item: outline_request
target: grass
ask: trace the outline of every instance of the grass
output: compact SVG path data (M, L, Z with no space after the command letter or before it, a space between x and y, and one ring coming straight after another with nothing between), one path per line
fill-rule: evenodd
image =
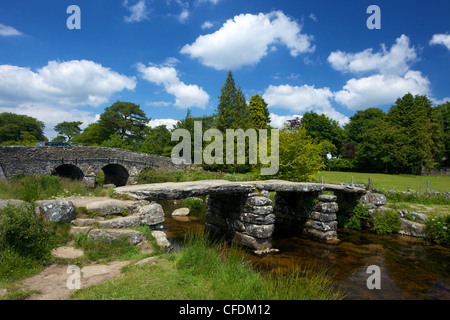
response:
M170 300L264 300L341 299L345 296L343 292L335 289L330 277L322 270L314 270L302 267L288 274L279 272L273 274L258 272L253 269L250 262L245 259L243 251L219 241L211 243L207 236L197 235L187 237L186 245L180 252L158 256L154 264L146 264L139 266L131 266L126 269L123 276L96 286L78 290L71 299L89 300L96 299Z
M430 189L440 193L450 192L450 176L429 176L407 175L403 174L399 175L372 173L344 172L332 171L321 171L315 175L315 181L320 183L322 176L325 183L338 183L342 182L347 183L352 183L352 176L354 184L363 184L367 185L370 176L376 189L381 190L385 189L386 190L407 191L409 190L419 192L421 187L423 192L426 192L427 188L427 181L430 181Z
M110 190L101 188L87 189L81 181L73 180L50 175L18 175L6 181L0 181L0 199L17 199L29 202L33 202L37 200L51 199L53 198L75 196L106 196L110 194Z

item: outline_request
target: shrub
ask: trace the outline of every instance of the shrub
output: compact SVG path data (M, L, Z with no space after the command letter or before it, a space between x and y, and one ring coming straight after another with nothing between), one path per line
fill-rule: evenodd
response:
M384 212L378 212L374 214L374 225L373 229L378 233L376 234L384 234L396 232L400 229L400 217L396 211L392 210L387 210Z
M442 244L450 245L450 215L435 215L429 219L426 224L427 230L427 234L429 238L437 243Z
M203 205L203 199L196 197L191 197L183 200L185 206L191 209L200 209Z
M46 260L50 257L50 253L54 242L54 234L53 230L49 230L49 224L45 223L41 215L35 214L33 206L17 206L9 205L0 211L0 249L10 249L22 256L30 257L36 260Z
M359 203L358 203L353 210L353 215L346 221L344 227L356 230L360 230L362 229L361 224L361 220L369 218L370 213L368 208L366 208L363 204Z

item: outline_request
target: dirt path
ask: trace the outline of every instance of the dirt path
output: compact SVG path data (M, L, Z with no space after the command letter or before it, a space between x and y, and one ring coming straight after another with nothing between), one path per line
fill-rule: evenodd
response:
M38 274L22 281L22 288L25 290L37 290L38 292L29 296L26 300L63 300L68 299L71 294L74 293L74 289L69 289L76 283L72 280L76 274L69 263L64 265L58 264L51 265ZM85 288L101 283L121 275L121 268L129 263L129 261L113 261L107 264L91 264L81 268L80 287ZM78 250L71 247L60 247L53 254L62 258L69 258L84 254Z

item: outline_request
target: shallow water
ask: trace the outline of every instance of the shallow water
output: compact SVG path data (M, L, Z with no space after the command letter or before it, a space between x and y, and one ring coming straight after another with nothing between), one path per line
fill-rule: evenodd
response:
M291 270L301 265L325 267L332 276L337 286L345 290L347 294L346 299L381 300L424 300L429 299L450 300L450 248L429 243L423 239L396 234L390 235L380 235L367 231L357 231L346 229L338 229L338 236L341 242L333 245L300 236L290 236L286 237L274 236L273 243L273 248L279 249L278 253L257 257L248 253L248 256L259 269L272 270L280 268L284 270ZM164 224L164 230L173 244L176 250L180 247L185 236L191 231L201 231L204 227L204 216L205 208L197 210L191 210L190 216L183 219L174 219L170 214L175 208L182 207L181 201L174 204L170 201L160 202L163 206L166 217ZM380 289L368 289L366 281L373 274L367 272L370 265L377 265L380 269Z

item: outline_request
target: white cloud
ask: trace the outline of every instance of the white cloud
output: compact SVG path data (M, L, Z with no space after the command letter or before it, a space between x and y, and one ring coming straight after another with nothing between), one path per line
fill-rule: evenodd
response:
M274 86L270 85L263 94L263 99L267 102L270 107L287 109L293 112L299 113L303 113L307 111L313 111L319 114L323 114L337 121L342 125L348 122L349 118L335 110L331 105L330 101L334 96L329 88L314 88L314 86L305 85L301 86L294 86L286 85Z
M263 99L272 107L278 107L290 110L296 112L304 112L310 110L312 107L325 108L331 107L329 100L333 97L333 95L329 88L321 88L317 89L312 86L305 85L301 86L294 86L286 85L274 86L270 85L263 94Z
M128 4L128 0L124 0L123 4L127 9L130 13L130 15L124 17L125 22L131 23L134 22L139 22L146 19L148 20L148 11L147 9L145 0L140 0L136 3L133 5L129 6Z
M293 114L295 115L281 116L277 115L273 113L270 113L270 117L271 121L270 124L272 127L279 128L279 129L283 128L284 124L289 120L295 119L297 117L301 119L302 117L301 115Z
M188 54L193 58L199 59L201 63L219 70L235 69L247 65L253 65L259 62L268 52L270 48L277 44L281 43L289 48L291 56L295 57L301 53L314 51L315 47L311 45L312 36L301 33L301 25L287 17L282 11L274 11L267 14L261 13L257 15L249 14L242 14L226 21L220 29L214 33L200 36L191 44L187 44L181 49L181 53Z
M353 110L357 110L372 107L394 103L396 100L409 92L414 95L419 94L430 94L430 81L418 71L408 71L404 76L388 75L379 74L357 79L350 79L346 84L341 91L335 93L335 100Z
M206 21L202 24L201 28L204 29L208 29L213 27L213 25L210 21Z
M170 130L177 124L178 120L172 119L152 119L154 120L150 120L148 124L151 127L156 127L162 125L166 125L169 130Z
M9 65L0 65L0 106L29 103L45 103L71 106L84 105L97 106L108 101L111 96L115 93L125 89L134 90L136 84L134 76L131 78L120 74L91 61L83 60L71 60L73 61L61 62L51 61L44 67L35 72L27 68Z
M402 34L396 41L389 51L386 48L384 44L382 44L381 52L373 53L372 47L363 51L355 53L348 53L340 51L336 51L331 53L328 58L328 61L334 69L339 71L357 73L361 72L376 71L385 74L389 74L402 75L409 70L409 64L417 60L417 55L414 47L410 47L409 38Z
M13 27L4 25L0 23L0 36L17 36L22 35L22 32L19 31Z
M430 45L440 44L446 46L450 51L450 34L434 34L431 40L430 41Z
M209 100L209 96L202 88L195 85L187 85L179 80L176 69L172 67L150 65L148 68L143 63L138 63L137 68L143 78L158 85L164 85L166 92L175 96L175 106L182 108L196 107L205 108Z
M178 18L179 22L183 23L188 19L190 14L188 9L186 8L185 7L179 15Z

